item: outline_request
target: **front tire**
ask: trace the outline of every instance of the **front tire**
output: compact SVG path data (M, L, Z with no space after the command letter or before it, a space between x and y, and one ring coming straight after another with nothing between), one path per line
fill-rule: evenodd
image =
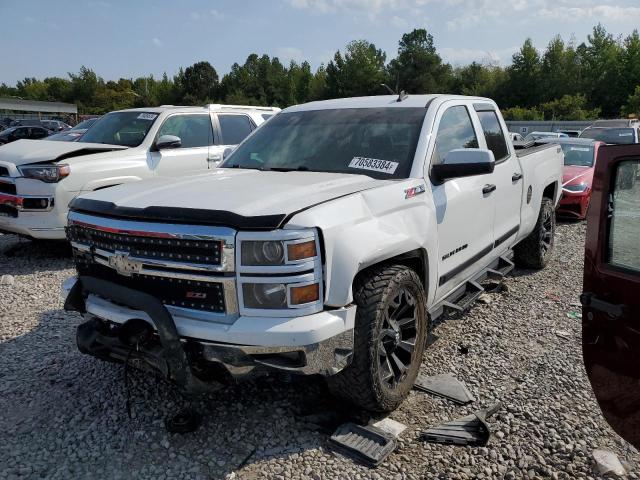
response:
M552 200L548 198L543 198L537 222L534 229L529 236L514 247L515 261L517 267L535 269L542 269L548 264L554 245L556 221L554 207Z
M428 327L425 291L418 276L413 270L401 265L376 267L358 280L354 288L354 298L357 306L354 335L354 350L352 363L338 374L327 378L327 382L332 393L349 401L356 406L375 412L389 412L398 407L407 396L419 371L426 340Z

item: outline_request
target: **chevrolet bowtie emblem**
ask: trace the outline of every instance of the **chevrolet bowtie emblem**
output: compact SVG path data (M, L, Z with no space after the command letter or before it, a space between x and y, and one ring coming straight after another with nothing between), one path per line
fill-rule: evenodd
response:
M109 263L110 267L116 270L120 274L126 276L130 276L134 273L140 273L142 270L143 264L136 260L131 259L128 252L116 251L113 255L109 257Z

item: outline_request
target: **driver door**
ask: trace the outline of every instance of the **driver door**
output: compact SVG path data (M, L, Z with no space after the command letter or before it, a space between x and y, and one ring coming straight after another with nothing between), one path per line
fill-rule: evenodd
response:
M213 130L210 116L206 114L175 114L167 117L156 135L156 140L164 135L172 135L181 138L181 146L178 148L164 149L152 152L152 157L156 175L166 176L180 176L204 172L208 169L209 148L213 143Z
M582 296L583 356L587 373L596 397L605 418L616 432L636 447L640 449L640 185L637 174L640 163L640 145L604 146L599 149L594 178L591 206L588 215L583 292Z

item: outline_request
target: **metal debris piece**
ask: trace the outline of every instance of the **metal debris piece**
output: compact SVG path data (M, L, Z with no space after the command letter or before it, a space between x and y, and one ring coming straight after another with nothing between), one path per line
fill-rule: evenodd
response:
M359 462L371 467L376 467L386 459L393 451L396 447L396 438L392 435L377 428L372 426L362 426L352 423L346 423L339 427L330 438L330 443L335 450Z
M463 405L475 401L474 397L464 384L450 374L443 374L432 376L427 376L420 373L414 383L414 388L418 390L448 399L458 404Z
M397 438L406 430L407 426L388 417L381 420L374 422L370 423L370 425L392 435Z
M600 475L613 475L621 477L626 475L626 471L616 454L610 451L599 449L593 450L593 456Z
M565 340L569 340L571 337L571 333L567 331L563 330L556 330L554 333L559 337Z
M483 446L487 444L491 434L490 429L485 419L491 416L501 407L501 403L498 403L486 409L477 411L470 415L430 428L423 432L422 436L427 442L453 445L472 446Z

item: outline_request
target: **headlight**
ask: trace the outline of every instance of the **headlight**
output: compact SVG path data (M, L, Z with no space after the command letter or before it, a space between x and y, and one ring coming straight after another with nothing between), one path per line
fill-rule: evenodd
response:
M584 183L580 183L580 184L571 185L567 185L563 187L566 190L572 192L584 192L588 188L588 184Z
M323 273L319 245L319 238L316 229L306 230L278 230L270 232L241 232L237 234L236 264L238 273L240 310L242 315L280 316L284 317L306 315L320 311L323 307Z
M69 165L63 164L42 164L38 165L28 165L17 167L24 178L28 178L40 180L49 183L55 183L66 177L70 174L70 169Z

